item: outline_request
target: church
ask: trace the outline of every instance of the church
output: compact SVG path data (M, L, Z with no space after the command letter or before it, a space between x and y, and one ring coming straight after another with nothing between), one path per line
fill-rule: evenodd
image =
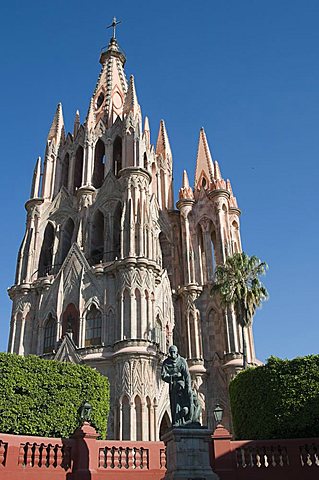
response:
M213 410L218 402L224 409L224 426L231 428L228 393L228 382L243 367L240 327L233 311L222 308L211 294L215 266L224 262L227 256L241 251L239 209L229 180L223 178L217 161L213 161L204 128L199 133L195 178L190 184L186 170L182 177L178 201L174 201L172 152L164 121L160 122L156 145L152 145L148 117L142 115L133 76L128 81L124 70L126 59L117 41L113 22L113 35L100 57L101 69L85 120L81 122L79 111L75 115L73 131L66 134L61 103L57 107L47 139L44 159L38 158L34 171L30 196L25 205L27 216L25 234L18 254L15 283L9 290L12 306L8 351L22 355L36 354L48 359L85 363L108 377L110 382L111 408L108 429L108 439L157 441L170 424L168 387L160 378L161 365L171 344L177 345L180 354L187 359L193 387L197 392L202 409L202 423L213 429ZM256 365L252 331L245 328L248 362Z

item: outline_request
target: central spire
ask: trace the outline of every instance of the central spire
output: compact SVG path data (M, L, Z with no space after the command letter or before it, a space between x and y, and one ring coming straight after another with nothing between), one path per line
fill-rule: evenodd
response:
M126 61L126 57L120 48L115 37L116 31L116 26L120 23L114 17L112 24L108 28L113 27L113 35L110 40L108 46L102 52L100 56L100 61L102 68L92 98L92 104L90 108L94 110L97 124L101 118L105 123L109 127L114 123L117 117L123 118L123 108L127 90L127 81L125 76L124 67Z

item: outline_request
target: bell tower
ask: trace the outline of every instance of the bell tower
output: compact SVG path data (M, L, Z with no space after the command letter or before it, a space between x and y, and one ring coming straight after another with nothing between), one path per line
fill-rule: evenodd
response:
M174 338L182 356L187 358L194 387L198 392L203 411L203 421L212 427L212 412L217 402L224 406L226 427L230 422L227 386L230 379L242 366L239 326L233 312L222 309L210 295L215 265L224 262L228 254L241 250L239 227L239 210L229 182L223 179L217 161L212 160L204 130L200 130L194 188L190 184L185 170L176 209L173 192L173 158L165 122L160 122L156 145L152 145L148 118L142 116L133 76L127 81L124 69L126 58L115 39L116 19L112 23L113 35L100 57L101 70L83 123L77 110L72 131L66 134L61 103L57 108L48 136L43 161L39 156L34 170L30 198L26 203L27 218L25 234L18 255L15 283L8 291L13 303L8 350L21 355L34 354L63 361L84 362L109 377L111 390L111 407L108 438L128 440L157 440L169 423L168 387L160 380L160 366ZM247 333L248 357L249 363L255 363L252 332Z

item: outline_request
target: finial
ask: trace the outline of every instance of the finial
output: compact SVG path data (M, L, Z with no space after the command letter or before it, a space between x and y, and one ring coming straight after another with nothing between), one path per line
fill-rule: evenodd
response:
M121 23L121 21L117 21L116 17L114 17L111 25L110 25L106 28L113 28L113 33L112 38L116 39L116 26Z

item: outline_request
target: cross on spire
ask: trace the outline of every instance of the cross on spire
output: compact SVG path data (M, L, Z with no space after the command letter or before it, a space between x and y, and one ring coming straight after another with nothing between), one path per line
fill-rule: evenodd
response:
M113 28L113 34L112 38L116 39L116 26L121 23L121 21L117 21L116 17L114 17L111 25L110 25L106 28Z

